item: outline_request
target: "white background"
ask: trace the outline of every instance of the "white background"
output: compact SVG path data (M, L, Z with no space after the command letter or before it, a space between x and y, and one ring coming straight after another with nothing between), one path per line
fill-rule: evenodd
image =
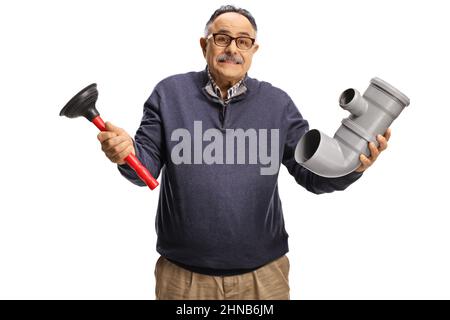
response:
M0 299L154 299L154 265L156 261L154 221L159 192L134 186L121 176L114 165L105 158L96 139L97 129L83 118L70 120L58 116L61 107L84 86L96 81L100 93L97 105L103 117L135 134L141 117L143 104L157 82L169 75L204 69L205 63L199 45L205 23L222 1L1 1L0 10L1 199L0 204ZM260 49L255 56L249 75L270 82L288 92L312 127L332 135L347 114L336 104L339 94L350 86L363 92L374 75L384 79L409 96L411 104L392 125L393 134L388 149L360 180L343 192L316 196L298 186L285 168L281 169L279 183L287 230L290 235L291 295L293 299L450 299L450 222L448 206L448 140L450 48L448 37L450 8L444 1L251 1L234 1L254 14L258 25Z

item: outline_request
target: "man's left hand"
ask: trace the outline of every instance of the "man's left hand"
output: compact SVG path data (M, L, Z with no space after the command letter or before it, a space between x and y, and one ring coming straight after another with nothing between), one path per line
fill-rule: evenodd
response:
M379 144L379 145L378 149L375 144L372 142L369 143L369 149L371 153L370 157L369 158L363 154L360 155L360 157L361 165L354 171L358 172L362 172L369 168L376 160L380 154L382 152L386 149L388 145L388 141L391 135L391 130L392 129L388 128L385 133L384 136L380 135L377 136L377 140Z

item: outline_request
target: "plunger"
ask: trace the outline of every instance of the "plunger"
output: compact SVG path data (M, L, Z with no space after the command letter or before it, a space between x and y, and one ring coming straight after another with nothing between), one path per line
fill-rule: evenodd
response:
M60 116L64 116L71 118L82 116L90 121L101 131L106 131L105 124L95 106L98 96L97 84L93 83L82 90L77 94L64 106L60 112ZM130 153L125 159L126 163L135 171L142 181L144 181L151 190L155 189L158 185L158 183L148 170L144 167L134 154Z

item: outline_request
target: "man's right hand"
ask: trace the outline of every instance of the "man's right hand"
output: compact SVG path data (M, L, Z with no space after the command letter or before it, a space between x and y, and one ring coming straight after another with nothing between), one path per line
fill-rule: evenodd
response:
M125 164L125 158L131 153L135 154L135 151L132 138L128 134L124 129L115 126L109 122L105 122L106 130L99 133L97 137L101 144L102 149L109 160L120 165Z

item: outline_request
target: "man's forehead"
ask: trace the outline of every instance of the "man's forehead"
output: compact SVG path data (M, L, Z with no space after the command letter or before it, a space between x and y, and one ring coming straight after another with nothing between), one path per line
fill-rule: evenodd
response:
M217 17L211 25L210 30L212 32L217 32L235 34L240 35L255 36L255 31L249 20L244 16L240 14L233 12L227 12Z

